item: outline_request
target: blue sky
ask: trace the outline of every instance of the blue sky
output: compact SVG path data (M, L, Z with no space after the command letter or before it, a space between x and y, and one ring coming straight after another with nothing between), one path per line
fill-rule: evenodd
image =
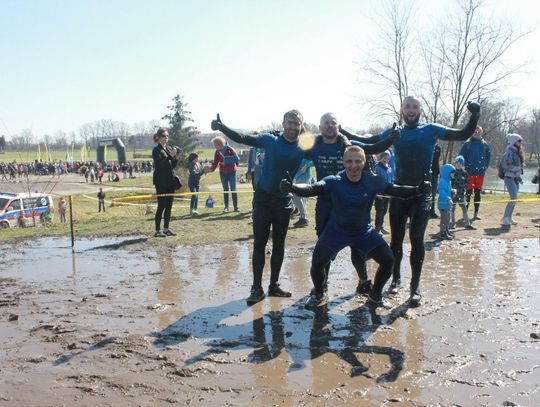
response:
M103 119L112 119L132 124L161 118L174 95L179 92L188 103L196 126L203 132L209 131L209 122L218 111L225 122L236 128L255 128L280 121L283 112L292 108L300 108L308 122L318 122L321 113L335 111L343 124L355 128L367 128L370 123L358 98L361 89L357 86L359 49L368 46L376 29L373 21L379 10L375 0L290 0L258 1L236 0L223 1L57 0L0 0L0 133L9 137L30 128L38 139L44 134L53 135L57 130L76 131L83 123ZM530 27L539 11L533 0L516 0L510 5L501 0L488 1L493 14L512 18L519 24ZM530 74L517 80L505 93L523 98L527 104L540 108L538 64L530 65ZM537 29L510 57L521 59L535 57L540 39ZM429 0L417 0L423 13L417 17L420 22L427 21L442 8L439 1L434 9Z

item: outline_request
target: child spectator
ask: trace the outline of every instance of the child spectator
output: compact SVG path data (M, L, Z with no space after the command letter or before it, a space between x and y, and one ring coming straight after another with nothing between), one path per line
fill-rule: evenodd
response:
M456 168L450 164L444 164L441 170L441 174L438 186L438 208L440 212L440 229L439 240L452 240L453 236L449 230L450 216L450 211L453 205L452 195L451 181Z
M102 183L102 179L104 174L103 171L104 170L100 167L97 172L97 177L100 184Z
M98 204L98 212L100 212L103 210L104 213L106 211L105 206L105 199L106 195L102 188L100 188L98 194L97 192Z
M57 204L58 211L61 223L66 223L66 216L67 204L64 198L65 197L60 197L60 198Z
M206 198L205 207L208 208L214 208L215 201L214 200L212 196L208 196L207 200Z
M468 216L466 198L466 190L468 186L468 174L464 167L465 163L464 156L458 155L454 161L455 172L451 182L452 187L455 191L453 198L454 205L452 205L451 212L451 218L450 229L454 228L456 223L455 218L455 213L457 204L461 207L463 214L463 218L465 229L473 230L476 228L471 223Z
M195 193L191 196L190 209L190 214L194 215L198 214L197 208L198 204L198 193L200 189L200 179L204 173L204 169L201 163L199 163L198 156L196 153L191 153L188 157L188 163L187 167L189 172L188 185L190 192Z
M377 195L375 202L375 209L376 213L375 218L375 229L379 232L383 234L388 234L389 232L384 229L383 225L385 216L388 210L389 206L390 199L383 197ZM380 176L385 179L388 183L392 184L394 180L393 170L390 165L390 152L387 150L379 155L379 160L375 168L376 174Z

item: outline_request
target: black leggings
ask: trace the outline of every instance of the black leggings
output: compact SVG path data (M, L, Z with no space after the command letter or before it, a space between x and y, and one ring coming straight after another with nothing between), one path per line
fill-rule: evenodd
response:
M171 212L173 201L174 196L161 196L157 197L158 205L155 216L155 229L156 231L160 230L161 221L163 216L164 229L168 229L171 217ZM175 192L172 190L168 190L156 187L156 194L171 194Z
M400 268L403 255L403 243L405 235L407 220L410 219L409 234L411 245L410 261L412 273L411 283L410 287L412 292L418 290L423 263L425 255L424 236L429 217L431 205L431 196L425 196L406 200L396 199L391 200L389 213L390 217L391 235L391 242L390 246L394 255L395 259L393 270L393 281L401 280Z
M289 225L290 218L293 208L291 198L282 198L274 197L261 191L256 191L253 200L253 227L254 243L252 260L253 276L253 286L258 287L262 287L262 277L265 264L265 252L270 233L270 229L272 229L272 252L270 262L271 270L270 285L274 284L278 282L282 264L284 259L285 241Z
M372 292L376 294L381 294L384 286L392 274L392 267L394 263L394 256L389 246L385 242L370 251L367 255L379 264L375 277ZM328 266L337 254L324 246L320 245L316 245L312 258L312 263L310 271L312 280L316 293L321 294L325 289L328 277Z
M474 189L474 215L478 214L481 198L481 189ZM466 197L467 207L468 207L470 203L470 199L473 192L473 190L466 189Z

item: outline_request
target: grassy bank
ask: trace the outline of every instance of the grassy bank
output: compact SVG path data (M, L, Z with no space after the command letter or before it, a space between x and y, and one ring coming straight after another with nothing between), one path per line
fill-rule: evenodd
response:
M199 214L194 216L189 215L189 197L176 200L173 206L171 229L177 232L179 236L163 239L149 238L150 244L173 246L183 244L191 245L249 241L252 239L251 206L252 193L247 190L238 194L241 213L223 213L223 196L219 187L213 192L208 191L214 184L217 174L209 174L202 185L203 192L199 199ZM106 213L98 213L95 193L73 195L73 212L75 237L123 236L138 235L152 236L154 229L155 202L150 202L149 208L145 203L116 206L110 206L110 202L113 198L136 195L146 195L153 192L147 189L135 190L120 187L117 191L107 193L108 208ZM0 239L4 242L16 242L32 237L69 235L69 225L57 222L59 217L55 216L54 223L45 227L17 228L0 230ZM481 209L482 221L478 231L473 232L481 238L484 232L480 228L492 227L497 228L504 209L504 203L489 203L496 200L505 199L509 196L505 194L484 195ZM310 199L308 208L309 227L298 229L290 227L289 238L314 242L316 238L314 230L314 213L315 201ZM532 219L540 217L540 203L536 202L518 203L515 212L520 225L530 225ZM124 180L125 186L132 186L137 181L141 187L151 187L151 176L134 180ZM211 194L216 200L216 206L211 209L204 208L204 200ZM437 231L438 220L430 221L426 236ZM537 194L525 193L519 196L524 199L539 198ZM532 237L538 234L538 229L530 228ZM461 217L461 212L458 208L456 216ZM384 222L388 230L388 216ZM298 219L293 218L290 225Z

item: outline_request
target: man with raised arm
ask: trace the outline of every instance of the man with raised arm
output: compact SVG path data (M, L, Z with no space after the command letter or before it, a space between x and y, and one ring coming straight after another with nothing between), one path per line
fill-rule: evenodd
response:
M305 154L298 144L298 137L303 130L303 115L297 110L290 110L283 115L283 132L277 135L262 133L256 136L242 135L224 125L218 113L217 119L212 121L211 128L220 131L233 141L265 150L265 156L261 175L257 183L253 199L253 227L254 241L252 261L253 282L247 304L252 305L264 299L265 295L262 285L262 276L265 263L265 248L272 228L272 253L270 261L271 270L270 283L268 290L268 296L282 297L290 297L291 293L287 292L280 288L278 281L284 256L284 246L290 219L293 208L291 195L280 191L279 185L281 180L288 174L295 174Z
M402 137L394 143L395 161L396 165L395 178L395 183L399 185L418 185L422 180L431 180L431 167L435 144L437 140L450 141L462 141L470 137L475 131L480 115L480 104L468 101L467 108L471 114L468 122L462 130L454 129L435 123L420 123L420 118L423 112L420 100L412 96L407 96L402 100L401 113L404 124L400 131ZM392 199L389 211L391 231L391 248L395 258L392 281L389 293L396 294L401 284L401 275L400 270L403 253L403 242L405 234L407 221L410 220L409 233L411 245L410 261L412 272L410 287L410 304L417 307L421 302L420 285L420 278L425 254L424 237L432 203L431 191L421 196L406 200ZM391 131L386 131L378 136L382 139L390 136Z

